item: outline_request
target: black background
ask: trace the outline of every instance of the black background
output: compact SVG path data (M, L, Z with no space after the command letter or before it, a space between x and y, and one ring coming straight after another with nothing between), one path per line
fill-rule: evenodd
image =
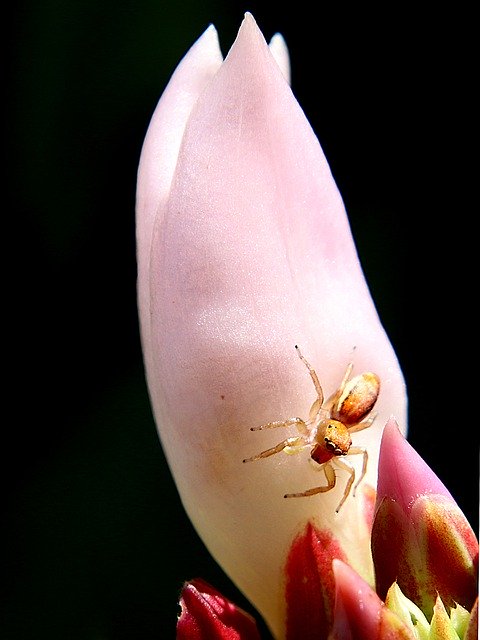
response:
M476 231L473 226L478 209L473 186L472 48L470 27L475 18L460 5L454 10L411 3L318 4L299 1L280 10L279 3L206 0L202 2L29 0L18 2L3 19L7 46L4 219L5 380L2 442L3 525L0 636L6 639L143 640L174 637L178 593L183 580L199 575L253 612L206 552L182 510L156 435L144 380L136 314L134 212L136 172L143 137L157 101L179 59L212 21L218 29L224 54L228 51L246 10L252 11L267 40L279 30L290 48L294 91L321 142L346 204L358 249L377 307L404 370L410 397L410 441L444 482L478 532L478 439L476 349Z

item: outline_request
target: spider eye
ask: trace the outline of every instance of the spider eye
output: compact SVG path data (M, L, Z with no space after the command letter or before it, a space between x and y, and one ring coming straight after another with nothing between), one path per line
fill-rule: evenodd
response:
M331 451L334 451L336 447L335 447L334 443L327 438L326 436L325 438L326 448Z

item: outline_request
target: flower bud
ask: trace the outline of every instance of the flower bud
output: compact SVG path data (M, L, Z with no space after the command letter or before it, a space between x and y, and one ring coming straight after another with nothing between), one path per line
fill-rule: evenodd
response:
M228 600L206 582L200 579L195 579L185 584L182 590L180 599L181 613L177 622L177 631L176 640L260 640L260 636L255 622L251 616Z
M296 416L306 419L316 396L311 377L294 350L295 343L316 369L326 398L338 388L350 361L356 374L371 370L381 378L381 392L375 407L377 417L371 427L353 436L356 444L369 450L365 485L374 485L381 430L391 412L405 425L405 391L401 370L374 308L355 249L343 203L320 145L288 85L288 58L283 40L276 38L270 50L250 13L246 15L231 51L222 63L215 31L210 27L181 62L159 103L146 136L138 176L137 228L139 309L146 374L155 419L167 459L185 509L211 554L261 613L278 639L286 634L285 569L290 547L308 522L333 533L353 567L370 582L374 576L361 485L336 514L348 477L341 469L335 487L322 495L285 500L284 494L299 492L326 482L310 460L309 446L294 455L277 454L245 465L243 461L291 436L299 436L295 427L251 432L251 427Z
M452 607L458 604L470 611L477 594L478 542L470 525L446 488L400 433L395 423L392 419L384 430L380 455L376 511L372 533L372 549L378 593L383 599L393 582L397 581L403 593L423 610L428 619L432 617L438 594L445 606Z
M333 565L336 587L336 595L333 628L327 640L416 640L415 636L400 618L384 604L368 584L352 569L340 560L334 560Z

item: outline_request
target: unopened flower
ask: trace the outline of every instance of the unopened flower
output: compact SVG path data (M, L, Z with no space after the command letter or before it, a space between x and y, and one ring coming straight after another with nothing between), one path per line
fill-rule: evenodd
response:
M477 595L478 553L478 542L472 528L446 488L400 433L392 419L383 432L377 492L377 505L372 534L372 547L375 569L377 590L383 598L393 582L397 582L405 595L419 606L430 620L439 595L444 605L450 608L458 604L468 610L472 608Z
M180 63L158 104L147 133L139 166L137 202L138 302L147 381L161 441L185 509L210 552L265 619L275 637L308 640L298 626L313 610L326 634L333 624L336 589L332 562L335 557L351 567L372 590L375 585L370 539L380 438L387 419L394 414L399 424L406 426L405 388L398 362L377 315L361 269L342 202L321 147L288 85L288 56L284 41L276 35L269 48L251 15L247 14L228 56L223 61L214 27L209 27ZM367 471L359 486L345 466L326 471L324 451L312 463L313 443L299 437L325 414L338 419L333 408L323 409L311 371L295 354L297 344L316 373L326 399L338 389L350 362L354 375L367 371L381 380L373 424L353 435L352 451L347 427L345 453L366 450L368 455L351 456L357 479L362 474L362 461ZM291 436L291 446L280 447L277 454L243 463ZM251 432L251 427L291 419L290 426ZM309 497L283 498L327 484L327 491ZM327 438L319 444L331 446L339 460L343 451Z
M408 627L400 617L386 606L371 587L354 571L344 563L338 560L333 560L333 566L336 586L335 613L331 630L327 640L414 640ZM327 638L327 634L319 637Z
M255 622L251 616L228 600L212 587L202 580L196 579L185 584L182 590L180 601L181 611L177 624L177 640L260 640L260 636Z

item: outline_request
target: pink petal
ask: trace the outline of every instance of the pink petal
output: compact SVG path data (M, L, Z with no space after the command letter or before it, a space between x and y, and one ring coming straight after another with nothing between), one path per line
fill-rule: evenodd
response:
M396 614L389 610L367 583L352 569L346 564L339 560L334 560L333 567L336 584L336 598L333 628L328 640L415 640L407 627Z
M291 73L288 49L285 41L282 35L277 32L272 38L269 44L269 47L272 54L280 68L287 82L290 84Z
M402 435L394 419L390 419L386 426L382 436L378 475L377 498L379 503L385 495L400 505L405 511L409 512L419 495L435 494L443 495L453 501L451 494L430 468Z
M138 291L142 339L147 346L144 350L147 374L151 371L148 362L152 352L149 348L150 316L150 297L149 276L151 246L155 221L160 224L156 216L161 215L168 197L182 139L185 127L192 108L199 96L222 63L222 59L216 30L211 25L186 54L178 66L161 97L150 122L147 134L142 149L138 172L136 201L137 219Z

